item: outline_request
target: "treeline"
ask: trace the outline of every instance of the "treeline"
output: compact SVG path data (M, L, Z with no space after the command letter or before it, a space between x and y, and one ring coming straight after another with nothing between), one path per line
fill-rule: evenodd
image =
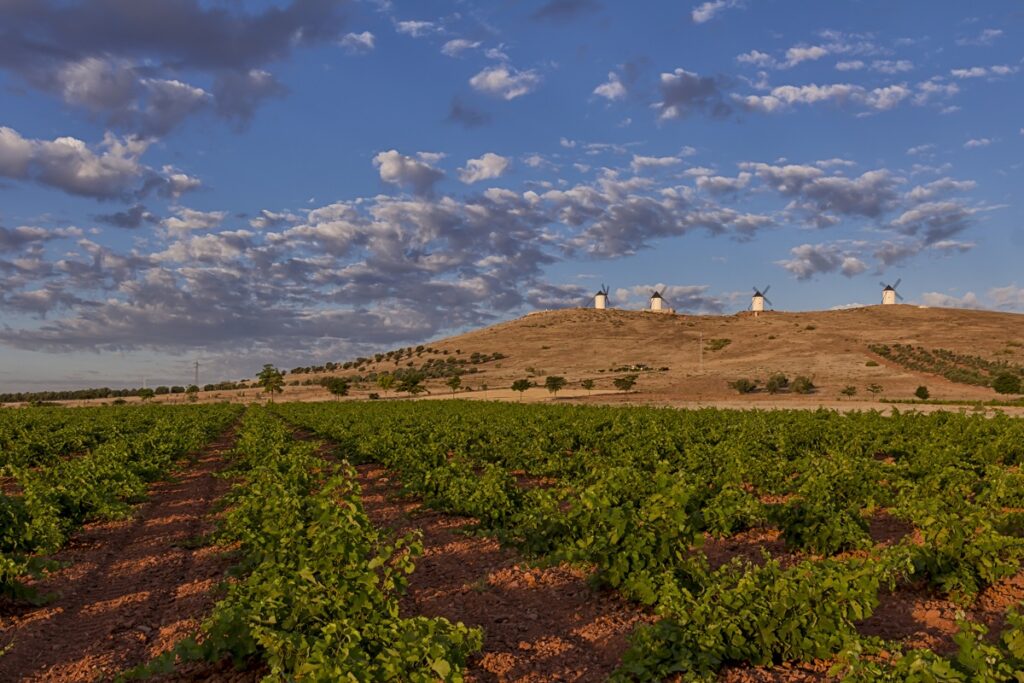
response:
M14 392L0 394L0 403L37 402L100 399L106 399L174 394L185 394L189 388L185 386L176 385L172 386L160 386L153 388L133 388L113 389L108 387L73 390L28 392ZM250 385L245 382L234 382L226 381L214 384L207 384L202 387L202 391L235 390L249 388Z
M903 344L877 344L868 346L872 352L909 370L939 375L953 382L978 386L990 387L1001 393L1020 393L1021 380L1024 376L1024 367L1005 361L995 361L972 355L959 353L945 349L927 349L923 347Z

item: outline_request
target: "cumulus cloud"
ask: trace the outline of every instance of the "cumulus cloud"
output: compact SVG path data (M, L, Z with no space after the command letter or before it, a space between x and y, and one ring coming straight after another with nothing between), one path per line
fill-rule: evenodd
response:
M620 100L625 98L627 94L627 89L616 72L609 72L607 81L599 85L593 90L593 94L604 98L611 101Z
M654 105L659 114L659 120L666 120L682 118L695 111L703 112L716 117L727 116L732 110L723 100L720 84L718 79L697 74L677 67L673 72L660 74L659 87L662 100Z
M159 222L159 218L147 210L145 206L140 204L136 204L125 210L111 213L94 215L94 218L99 221L115 227L126 229L136 229L141 227L146 224L155 224Z
M799 280L807 280L818 274L838 272L848 277L858 275L868 270L868 265L855 254L850 251L844 243L803 244L791 249L791 258L775 262L794 275Z
M478 158L468 160L465 167L458 170L460 180L464 183L471 184L479 181L501 177L509 166L509 160L505 157L489 152Z
M957 200L923 202L903 212L890 223L892 228L906 235L921 235L927 244L931 244L947 239L961 232L969 226L971 216L975 214L977 210Z
M465 51L481 47L481 41L471 41L467 39L459 38L447 41L441 48L442 54L451 57L458 57Z
M956 40L956 45L966 46L970 45L981 46L987 46L992 44L1005 33L1000 29L986 28L977 34L972 36L963 37Z
M971 309L982 308L982 305L978 297L972 292L968 292L960 297L948 294L937 292L923 292L921 295L921 300L924 305L935 307L958 308Z
M987 294L997 308L1019 310L1024 309L1024 288L1018 286L1014 283L1003 287L996 287L989 290Z
M139 161L151 141L140 139L121 139L108 132L98 149L91 149L84 141L71 137L60 137L50 141L24 138L11 128L0 127L0 176L21 180L31 180L73 194L101 199L110 199L126 196L139 182L148 169Z
M350 54L363 54L375 50L375 35L369 31L364 31L360 33L350 32L341 39L340 43Z
M210 230L219 226L227 216L227 212L221 211L203 211L195 210L185 207L176 207L175 215L161 221L161 226L173 233L186 233L198 230Z
M975 139L970 139L964 143L963 147L966 149L974 149L979 148L986 147L992 144L992 139L988 138L973 138Z
M435 23L430 21L416 20L408 20L406 21L399 21L395 23L395 28L398 33L417 38L437 32L439 30Z
M694 23L698 24L702 24L711 20L723 10L740 6L740 0L709 0L694 7L691 12L691 18Z
M395 185L411 187L414 192L419 195L427 195L433 192L433 186L444 177L444 173L430 164L430 155L425 159L422 153L416 158L400 154L396 149L378 153L372 161L378 169L381 180Z
M38 0L28 12L22 3L0 4L0 24L6 31L0 53L0 68L11 71L32 86L60 97L66 103L105 118L108 126L142 135L164 135L193 114L211 109L237 123L251 116L252 108L268 95L267 78L254 78L266 64L286 58L295 47L336 40L342 23L341 4L328 0L295 0L283 6L274 5L259 11L208 5L197 0L182 0L161 6L159 12L134 11L134 5L97 0L68 3L57 0ZM185 70L203 73L221 86L210 91L182 81L176 74ZM248 96L249 110L239 110L239 88L262 91L263 97ZM280 94L280 85L271 90Z
M671 167L680 164L683 160L674 156L658 157L637 155L633 155L631 163L631 168L634 173L639 173L645 170Z
M503 64L485 68L470 79L469 83L472 87L480 92L507 100L511 100L529 93L538 87L542 79L540 75L534 70L519 71L507 64Z

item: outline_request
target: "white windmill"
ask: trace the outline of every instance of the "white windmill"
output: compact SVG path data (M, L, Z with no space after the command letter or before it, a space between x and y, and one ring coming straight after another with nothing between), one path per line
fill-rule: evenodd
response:
M605 285L603 283L601 289L594 295L594 309L603 310L607 308L609 288Z
M655 290L652 294L650 298L650 310L654 312L662 312L664 305L664 300L662 296L659 292Z
M901 278L898 278L895 283L891 285L883 282L878 283L883 286L881 303L884 305L894 305L897 303L897 299L903 302L903 297L896 291L901 282Z
M766 295L771 285L769 285L760 290L756 287L753 287L753 294L749 310L754 312L755 316L759 313L765 311L765 303L767 302L769 306L773 306L772 302L768 299Z

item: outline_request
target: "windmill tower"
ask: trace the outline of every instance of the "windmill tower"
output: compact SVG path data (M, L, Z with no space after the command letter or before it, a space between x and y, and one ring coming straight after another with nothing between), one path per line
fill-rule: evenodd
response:
M895 305L898 298L901 302L904 298L896 291L901 282L901 277L892 286L883 282L878 283L883 286L881 303L884 305Z
M750 309L757 318L758 313L765 311L765 303L767 302L769 306L773 306L772 302L765 296L770 288L770 284L762 289L755 287L753 289L754 293L751 300Z
M607 286L602 284L601 289L594 295L594 309L603 310L607 308L608 296L609 290Z
M659 312L663 311L664 299L658 291L654 291L650 298L650 310L653 312Z

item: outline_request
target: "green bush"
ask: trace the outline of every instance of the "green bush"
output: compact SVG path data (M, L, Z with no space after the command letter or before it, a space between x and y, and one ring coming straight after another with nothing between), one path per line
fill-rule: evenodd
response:
M789 380L787 376L781 373L776 373L767 380L765 387L769 394L775 394L789 387Z
M930 393L927 387L922 385L915 390L914 395L918 398L922 400L926 400L930 398Z
M1022 393L1021 388L1021 379L1019 375L1008 373L1002 373L993 380L992 386L995 391L1001 394L1018 394Z
M741 394L746 394L753 393L757 388L757 382L746 378L741 378L729 383L729 386Z
M805 376L797 376L792 382L791 389L794 393L801 394L811 394L816 388L811 379Z

